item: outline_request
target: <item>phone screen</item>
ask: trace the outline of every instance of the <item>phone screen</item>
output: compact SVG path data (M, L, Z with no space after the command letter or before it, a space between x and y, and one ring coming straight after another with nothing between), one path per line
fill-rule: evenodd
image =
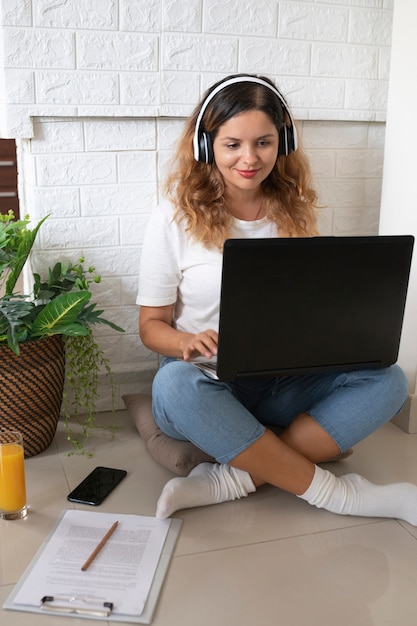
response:
M67 497L69 501L96 506L100 504L107 496L120 482L128 473L124 470L102 467L96 467Z

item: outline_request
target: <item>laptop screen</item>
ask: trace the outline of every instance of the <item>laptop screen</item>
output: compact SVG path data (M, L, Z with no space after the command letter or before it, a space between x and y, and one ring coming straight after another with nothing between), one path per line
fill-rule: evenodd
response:
M323 371L359 369L389 366L397 360L405 305L414 238L408 235L392 236L330 237L277 239L229 239L224 244L217 373L220 380L234 380L242 377L291 375Z

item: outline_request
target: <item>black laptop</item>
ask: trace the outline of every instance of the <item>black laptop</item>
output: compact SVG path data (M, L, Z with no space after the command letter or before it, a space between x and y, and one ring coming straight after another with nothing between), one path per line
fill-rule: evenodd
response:
M230 239L225 242L223 261L217 375L220 380L231 381L246 377L292 375L328 371L385 367L397 362L414 239L410 235L384 236L254 239Z

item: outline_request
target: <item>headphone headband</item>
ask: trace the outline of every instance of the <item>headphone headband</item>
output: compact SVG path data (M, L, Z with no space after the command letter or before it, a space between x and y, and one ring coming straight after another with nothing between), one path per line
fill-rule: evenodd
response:
M214 97L223 89L231 85L244 82L252 82L266 87L276 95L289 118L290 122L290 127L285 126L287 130L291 130L292 145L288 145L287 134L285 131L285 139L286 145L283 153L286 154L297 149L298 145L297 133L293 117L283 97L275 87L263 79L253 76L247 75L243 75L228 79L218 85L209 94L201 106L196 122L193 140L193 145L194 157L197 161L201 160L209 164L209 150L204 149L208 142L208 137L205 132L200 137L200 126L205 110ZM201 151L203 151L203 159L201 156Z

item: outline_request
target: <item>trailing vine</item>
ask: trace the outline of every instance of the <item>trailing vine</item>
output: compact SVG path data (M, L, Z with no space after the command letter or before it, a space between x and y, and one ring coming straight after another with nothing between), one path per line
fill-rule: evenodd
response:
M63 398L62 410L67 438L75 450L68 454L80 453L90 457L93 455L86 449L86 445L94 429L99 428L110 431L113 439L118 429L116 422L106 427L96 423L96 402L98 397L100 373L104 372L108 379L111 392L112 410L115 411L115 385L109 361L94 339L91 328L87 334L82 336L64 337L66 356L66 374ZM74 432L73 427L74 422L82 427L80 432Z

